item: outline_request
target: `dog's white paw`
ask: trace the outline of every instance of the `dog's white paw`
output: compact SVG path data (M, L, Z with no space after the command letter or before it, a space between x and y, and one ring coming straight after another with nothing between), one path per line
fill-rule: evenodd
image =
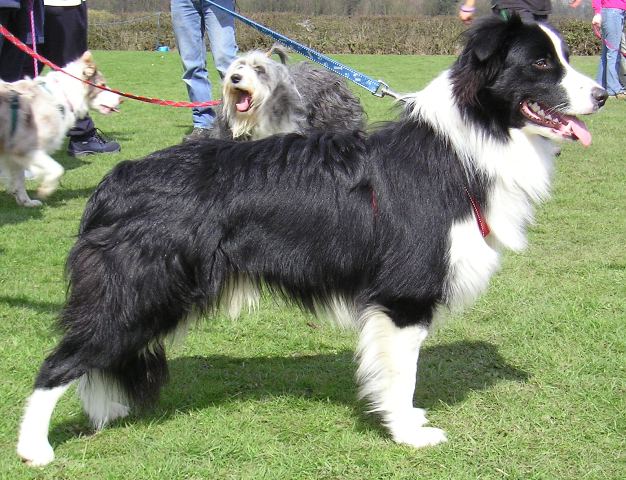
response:
M45 440L42 442L19 442L17 448L17 453L24 463L30 466L35 467L45 466L54 460L54 451L50 444Z
M53 184L43 184L38 188L37 192L37 196L44 199L48 197L57 189L58 185L57 183Z
M390 432L401 431L407 428L414 428L421 427L428 423L428 419L426 417L426 410L419 408L411 408L400 411L389 412L383 415L383 421L389 430Z
M384 419L384 423L390 432L394 441L398 443L410 445L416 448L431 446L447 441L447 438L444 431L437 428L424 427L428 422L425 410L420 408L412 408L407 410L387 414Z
M399 428L391 432L393 440L397 443L406 444L416 448L421 448L429 446L433 446L447 441L447 437L444 431L440 429L431 427L412 427L406 424L405 428Z
M40 207L44 204L40 201L35 199L25 199L27 200L18 201L18 204L21 206L32 208Z

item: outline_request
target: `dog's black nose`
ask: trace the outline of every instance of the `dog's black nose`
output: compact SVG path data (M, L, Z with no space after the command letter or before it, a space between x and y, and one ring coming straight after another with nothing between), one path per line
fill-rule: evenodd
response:
M242 78L243 77L239 74L232 74L230 78L232 83L236 84L240 82Z
M608 97L608 93L605 89L596 87L592 89L592 96L598 105L600 107L604 106L605 103Z

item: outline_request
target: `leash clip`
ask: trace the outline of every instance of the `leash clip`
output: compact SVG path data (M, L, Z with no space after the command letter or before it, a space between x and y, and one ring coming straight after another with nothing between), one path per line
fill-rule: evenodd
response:
M389 85L384 82L385 81L379 80L378 81L378 85L379 83L377 90L372 94L375 96L381 98L385 96L389 96L395 99L396 99L400 96L397 93L390 89Z

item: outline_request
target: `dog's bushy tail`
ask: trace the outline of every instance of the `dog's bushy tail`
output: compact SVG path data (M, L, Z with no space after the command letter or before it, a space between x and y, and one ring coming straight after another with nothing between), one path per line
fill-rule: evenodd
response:
M277 43L275 43L266 54L267 54L268 58L275 54L279 57L280 61L283 65L287 64L288 58L288 53L286 48L281 45Z

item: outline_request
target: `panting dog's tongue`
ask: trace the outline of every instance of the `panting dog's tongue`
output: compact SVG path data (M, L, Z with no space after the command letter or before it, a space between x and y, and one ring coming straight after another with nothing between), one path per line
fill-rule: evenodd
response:
M245 112L249 110L251 105L251 95L250 95L246 93L242 93L239 98L239 101L236 103L236 107L239 112Z
M592 136L586 126L582 121L575 117L567 117L568 123L566 128L569 128L570 130L585 147L588 147L592 142Z

